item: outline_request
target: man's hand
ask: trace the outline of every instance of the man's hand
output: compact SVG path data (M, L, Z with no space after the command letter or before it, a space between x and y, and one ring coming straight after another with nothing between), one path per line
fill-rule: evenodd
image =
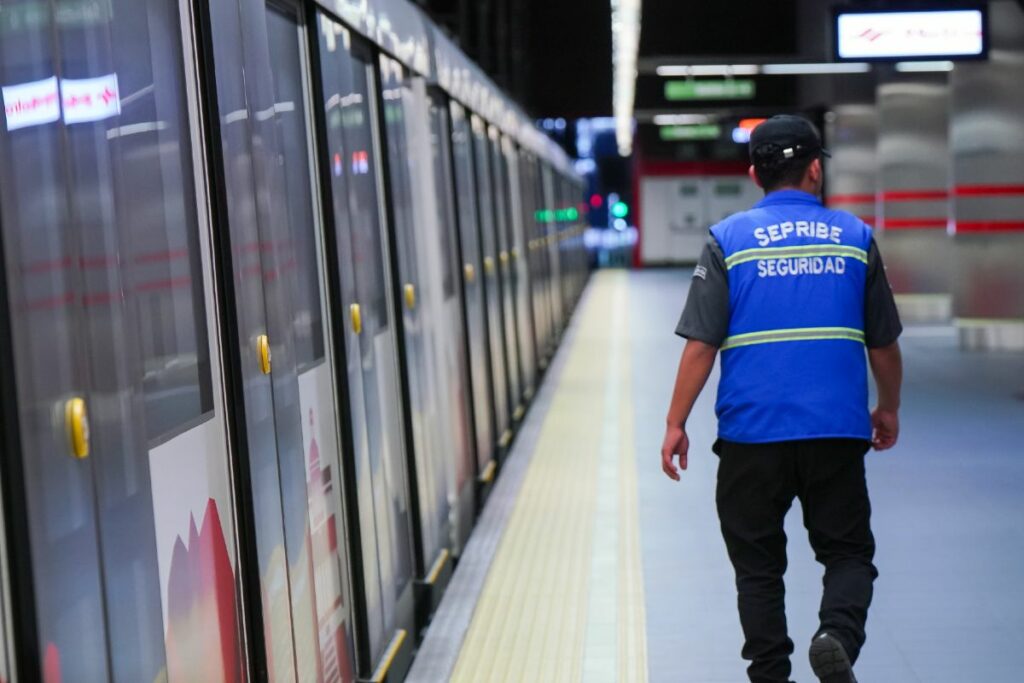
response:
M899 434L899 420L897 411L876 408L871 415L871 419L873 428L872 443L874 449L880 451L889 449L896 444Z
M662 448L662 464L663 470L668 477L676 481L680 480L679 472L673 462L673 456L678 455L679 469L686 470L689 441L684 429L680 426L668 426Z

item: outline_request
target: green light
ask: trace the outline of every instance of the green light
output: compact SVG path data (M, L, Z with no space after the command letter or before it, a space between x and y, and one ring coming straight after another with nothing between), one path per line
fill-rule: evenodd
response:
M669 141L682 141L711 140L719 138L721 134L721 126L714 124L700 124L692 125L663 126L659 128L659 136L662 140Z
M571 221L575 221L579 218L579 214L578 210L574 207L570 207L567 211L567 220Z
M756 88L755 82L751 79L723 79L721 80L682 80L666 81L665 86L665 98L670 101L749 99L755 98Z
M628 205L624 201L620 201L612 205L611 211L612 215L617 218L624 218L628 215L629 211Z

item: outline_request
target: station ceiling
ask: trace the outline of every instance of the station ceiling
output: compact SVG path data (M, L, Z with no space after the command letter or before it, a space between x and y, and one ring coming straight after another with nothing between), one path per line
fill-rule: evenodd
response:
M611 19L610 0L415 0L504 88L536 118L573 118L612 115ZM654 73L658 64L717 63L821 61L830 61L829 28L832 7L844 5L872 6L880 9L916 5L934 6L943 0L643 0L635 109L641 122L657 113L700 110L701 104L666 101L663 78ZM756 78L757 94L751 101L727 104L737 111L747 108L751 112L820 107L841 98L871 97L874 81L870 78L761 76ZM704 108L722 107L713 103Z

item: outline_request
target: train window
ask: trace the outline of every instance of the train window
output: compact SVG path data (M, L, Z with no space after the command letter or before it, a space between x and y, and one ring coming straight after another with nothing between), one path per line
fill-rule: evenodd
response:
M326 116L328 159L334 197L334 216L339 237L348 234L352 244L344 247L351 250L357 299L363 304L363 321L368 330L386 331L390 322L387 312L387 291L382 255L380 207L377 185L377 166L372 119L373 111L370 106L372 68L358 46L353 44L348 30L322 16L321 43L323 58L321 77L326 98Z
M438 207L442 245L442 257L441 261L444 299L448 299L455 295L455 264L457 256L454 240L455 225L454 220L454 200L452 196L452 171L450 167L450 155L448 149L448 111L438 98L431 97L430 104L431 144L433 159L433 171L438 190Z
M418 153L409 139L407 117L414 115L414 111L411 107L408 75L400 63L386 56L381 56L380 63L382 109L384 116L385 147L389 162L390 196L395 233L400 236L396 241L400 277L412 282L417 282L419 275L419 259L417 258L414 235L425 222L415 220L416 204L411 175L419 162ZM421 289L429 283L418 282Z
M168 3L118 2L112 27L117 49L112 50L112 73L95 77L120 96L120 111L104 134L119 168L114 195L117 220L123 226L130 226L130 235L128 265L138 314L147 434L151 442L162 441L212 411L213 405L208 339L198 238L198 219L180 48L171 40L157 52L150 40L174 34L177 17L165 9ZM93 293L96 302L103 294Z
M291 228L289 243L278 246L281 250L278 268L280 277L297 273L297 284L291 313L295 337L296 361L300 371L323 361L325 351L320 282L321 282L315 230L317 224L314 209L309 157L308 121L302 82L302 51L296 17L284 14L288 11L268 4L267 27L274 73L275 102L274 108L281 154L279 159L286 185L283 197Z

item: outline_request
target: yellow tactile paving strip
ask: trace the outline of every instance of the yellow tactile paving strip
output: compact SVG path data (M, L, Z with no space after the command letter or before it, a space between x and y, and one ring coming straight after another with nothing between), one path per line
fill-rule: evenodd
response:
M587 627L603 617L589 612L590 592L608 590L608 585L592 586L592 554L612 550L618 564L610 574L616 586L614 651L601 653L615 665L602 671L601 680L646 681L646 650L643 583L641 569L629 374L628 313L626 309L627 277L625 272L604 271L594 275L567 363L544 421L526 477L489 572L452 675L453 681L580 681L593 678L594 667L584 676ZM602 428L607 420L618 420L616 457L617 533L595 535L594 518L598 487L597 459L607 433ZM609 416L608 391L624 398ZM607 536L616 547L601 547Z

